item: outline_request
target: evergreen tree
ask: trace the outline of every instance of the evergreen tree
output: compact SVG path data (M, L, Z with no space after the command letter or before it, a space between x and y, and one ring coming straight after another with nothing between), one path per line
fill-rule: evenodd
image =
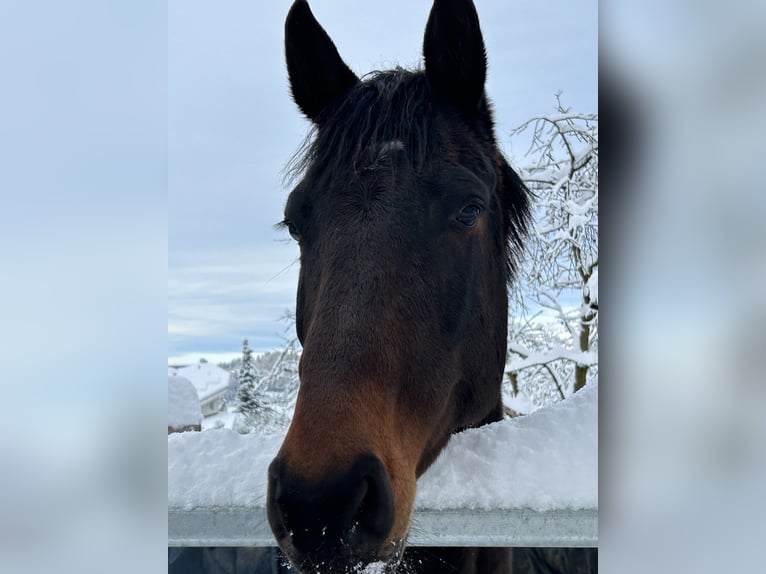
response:
M253 424L261 405L258 399L258 390L256 387L256 382L255 367L251 349L246 338L243 342L243 351L242 362L239 372L239 379L240 385L238 393L239 409L248 425Z

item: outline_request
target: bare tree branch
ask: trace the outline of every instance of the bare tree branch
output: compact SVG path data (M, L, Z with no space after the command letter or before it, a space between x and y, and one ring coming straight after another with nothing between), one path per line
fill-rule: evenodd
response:
M520 388L549 385L560 399L585 384L598 371L598 312L597 289L598 237L598 114L573 113L563 106L557 93L557 114L532 118L513 130L512 137L532 136L527 153L531 161L520 172L526 183L539 199L535 213L535 224L527 244L526 257L513 300L522 301L521 309L543 309L547 321L509 325L511 341L507 371L514 376ZM548 396L544 390L539 397Z

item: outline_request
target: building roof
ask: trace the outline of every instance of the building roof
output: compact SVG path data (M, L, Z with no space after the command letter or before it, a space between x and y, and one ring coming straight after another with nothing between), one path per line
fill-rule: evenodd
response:
M215 365L208 363L199 363L175 369L169 368L169 377L180 376L186 378L193 384L198 393L200 402L204 402L211 397L225 391L228 387L230 376L229 372Z

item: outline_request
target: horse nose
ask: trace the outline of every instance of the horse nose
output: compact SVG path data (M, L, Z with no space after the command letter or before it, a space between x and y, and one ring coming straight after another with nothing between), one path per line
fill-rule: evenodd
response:
M377 456L366 454L357 458L347 470L333 473L318 480L308 481L291 471L285 461L279 457L273 461L269 469L267 513L271 527L280 546L296 563L330 564L365 558L374 559L391 532L395 518L394 494L384 466Z

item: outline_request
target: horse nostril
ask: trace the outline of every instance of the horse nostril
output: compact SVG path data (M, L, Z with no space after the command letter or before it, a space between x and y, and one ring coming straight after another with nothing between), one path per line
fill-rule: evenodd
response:
M286 518L285 505L285 493L281 479L281 476L284 472L282 463L279 459L275 459L269 467L268 474L267 513L267 517L273 532L278 542L282 540L288 532L284 522Z
M267 511L270 524L278 543L288 554L293 562L298 563L308 560L316 563L354 557L358 559L367 556L374 559L389 535L395 520L395 506L393 490L384 466L378 458L370 454L359 457L351 467L346 470L326 477L319 481L305 481L288 470L283 463L275 461L270 469Z
M363 545L378 545L383 543L389 535L395 519L395 511L394 498L390 483L381 465L375 472L364 476L360 491L361 495L355 512L350 530L352 538L356 543Z

